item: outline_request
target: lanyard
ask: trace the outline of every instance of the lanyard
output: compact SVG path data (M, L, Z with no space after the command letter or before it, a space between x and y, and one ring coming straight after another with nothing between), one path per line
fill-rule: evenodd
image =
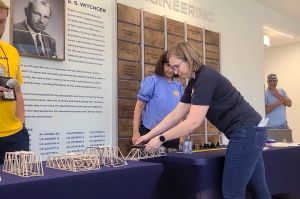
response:
M10 78L10 67L9 66L8 57L7 57L5 52L1 44L0 47L6 60L7 67L8 71L8 75Z

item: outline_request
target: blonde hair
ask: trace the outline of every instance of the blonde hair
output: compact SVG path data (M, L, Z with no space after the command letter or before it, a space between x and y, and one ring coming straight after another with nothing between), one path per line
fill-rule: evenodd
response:
M9 7L1 0L0 1L0 9L4 9L8 11L9 9Z
M176 43L174 47L171 48L168 52L168 60L172 55L180 59L185 61L188 63L192 70L192 72L195 72L199 70L202 64L202 60L199 52L191 46L188 42L182 41L177 43Z

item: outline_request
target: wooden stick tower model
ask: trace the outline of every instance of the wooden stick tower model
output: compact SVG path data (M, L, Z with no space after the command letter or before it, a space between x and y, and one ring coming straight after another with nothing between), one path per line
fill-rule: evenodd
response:
M3 172L9 173L12 174L23 177L42 176L44 176L43 168L41 158L40 156L33 153L34 152L26 151L17 151L15 152L8 152L5 154L5 158L3 168Z

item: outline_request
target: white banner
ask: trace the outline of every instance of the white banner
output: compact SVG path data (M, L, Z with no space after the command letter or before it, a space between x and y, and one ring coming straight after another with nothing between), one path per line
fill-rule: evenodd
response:
M65 19L65 60L61 61L27 57L22 57L21 61L24 79L25 82L22 88L25 104L26 125L29 131L30 137L30 150L41 154L44 160L51 154L74 152L80 152L89 146L110 145L113 143L112 131L113 105L113 99L112 95L113 91L112 78L113 70L111 61L112 52L111 1L109 0L88 0L82 1L66 0L65 7ZM55 9L52 14L55 15Z

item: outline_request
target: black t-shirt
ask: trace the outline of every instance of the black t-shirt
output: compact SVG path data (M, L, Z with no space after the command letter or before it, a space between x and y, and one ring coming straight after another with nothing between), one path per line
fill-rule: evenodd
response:
M208 105L209 107L206 118L221 131L226 135L227 135L234 130L238 129L242 125L248 126L253 125L257 125L262 118L261 117L248 102L246 102L237 89L233 86L229 80L216 71L206 66L202 65L195 75L195 79L191 78L180 101L183 103L188 103L194 105Z

